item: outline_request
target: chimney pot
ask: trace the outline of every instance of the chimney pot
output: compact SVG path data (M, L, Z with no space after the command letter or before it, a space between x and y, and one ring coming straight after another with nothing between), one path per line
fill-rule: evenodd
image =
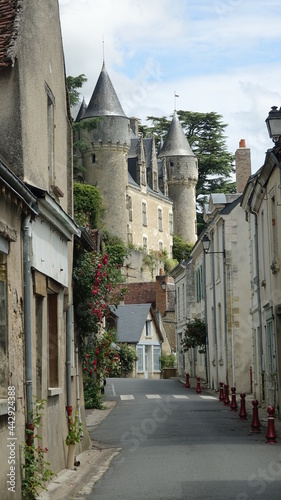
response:
M245 139L241 139L239 142L239 148L245 148L246 147L246 143Z

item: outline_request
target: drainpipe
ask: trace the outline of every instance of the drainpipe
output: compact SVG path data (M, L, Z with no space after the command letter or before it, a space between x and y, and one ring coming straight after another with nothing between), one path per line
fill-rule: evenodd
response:
M73 307L69 306L66 312L66 373L67 395L67 405L66 409L68 417L72 417L72 410L71 385L71 350L72 334L71 336L72 330L72 308Z
M217 332L216 311L216 301L215 280L215 255L213 252L212 257L212 272L213 292L213 305L214 325L214 330L215 350L215 357L216 373L215 390L218 390L218 359ZM214 250L214 236L212 232L212 247Z
M259 323L259 340L260 362L260 368L262 387L262 394L263 400L265 399L264 390L264 368L263 363L264 365L263 355L262 332L262 324L261 301L260 284L259 261L258 236L258 220L257 213L253 211L250 206L250 213L254 215L255 221L255 254L256 266L257 288L257 299L258 303Z
M228 350L227 345L228 347L227 338L227 309L226 288L226 263L225 242L225 220L223 220L222 223L222 234L223 266L223 285L224 307L224 320L225 342L225 352L226 374L226 383L229 384L228 377ZM235 385L234 381L235 377L233 377L233 385ZM234 369L234 363L233 365L233 371Z
M33 401L32 399L33 395L32 372L32 338L31 315L31 272L30 253L29 249L31 225L30 222L30 215L24 218L22 226L23 236L23 266L24 288L24 320L25 342L25 373L26 395L26 405L27 409L26 424L26 429L34 429L33 424L33 415L32 417Z
M79 380L79 365L78 363L79 359L78 352L78 348L77 346L75 350L76 354L76 385L77 403L78 413L79 423L82 423L80 407L80 399ZM83 436L83 432L82 430L81 439L82 441Z

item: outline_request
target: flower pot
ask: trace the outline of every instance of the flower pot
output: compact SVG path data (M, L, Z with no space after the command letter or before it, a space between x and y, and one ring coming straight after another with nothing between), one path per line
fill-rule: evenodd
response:
M67 469L69 469L73 470L74 468L75 450L75 444L71 444L69 445L68 446L67 463Z

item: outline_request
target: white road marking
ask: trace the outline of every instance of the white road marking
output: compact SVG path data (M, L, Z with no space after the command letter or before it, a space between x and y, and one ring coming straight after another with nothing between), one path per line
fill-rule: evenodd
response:
M189 397L184 395L173 395L174 398L179 399L189 399Z
M112 388L113 397L114 396L116 396L116 393L114 384L111 384Z
M200 398L208 400L217 400L217 398L212 396L199 396Z
M133 395L120 395L120 399L123 400L133 400L135 399Z
M145 396L149 399L161 399L161 396L156 394L149 394Z

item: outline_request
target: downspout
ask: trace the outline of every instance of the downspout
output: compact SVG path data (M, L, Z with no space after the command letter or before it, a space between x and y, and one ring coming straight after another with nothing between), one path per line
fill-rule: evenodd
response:
M24 288L24 321L25 343L25 373L26 395L26 406L27 410L26 421L26 428L34 430L33 423L33 417L32 413L33 409L33 402L32 365L32 338L31 315L31 284L32 280L31 275L30 250L29 249L31 225L30 222L30 215L24 218L22 226L23 236L23 266Z
M213 292L213 306L214 326L214 330L215 350L215 359L216 373L215 390L218 390L218 356L217 335L217 331L216 310L216 301L215 280L215 255L216 254L212 253L212 272ZM214 236L212 232L212 248L214 248Z
M67 395L67 405L66 409L68 417L71 417L73 408L72 408L71 385L71 350L72 334L71 336L72 330L72 306L69 306L66 312L66 373Z
M82 423L80 405L80 399L79 380L79 363L78 348L77 345L75 350L76 356L76 393L77 405L78 413L79 423ZM83 430L81 436L80 440L82 440L83 436Z
M225 233L225 221L223 218L222 225L222 234L223 266L223 285L224 307L224 320L225 342L225 354L226 376L226 383L229 384L228 377L228 350L227 345L228 347L227 338L227 305L226 284L226 266ZM235 378L233 374L233 385L235 385ZM234 369L234 363L233 365L233 371Z
M260 284L259 261L258 236L258 220L257 213L253 211L250 206L250 213L254 215L255 221L255 254L256 266L257 288L258 314L259 314L259 340L260 362L260 368L262 387L262 393L263 401L265 397L264 392L264 362L263 355L262 332L262 324L261 301Z

